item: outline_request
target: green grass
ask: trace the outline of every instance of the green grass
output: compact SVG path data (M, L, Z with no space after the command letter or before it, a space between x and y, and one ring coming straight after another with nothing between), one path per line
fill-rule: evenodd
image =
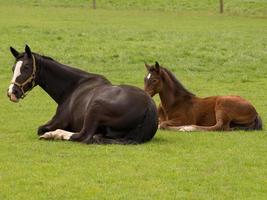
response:
M115 10L119 9L128 10L157 10L166 11L187 12L204 12L215 13L219 12L219 0L178 0L131 0L96 0L96 5L97 9L108 9ZM267 16L267 4L266 0L224 0L224 9L225 13L235 15ZM0 0L1 3L6 5L15 4L24 4L31 5L35 7L75 7L92 8L92 0L56 0L58 1L52 0L11 0L7 1L3 0Z
M156 137L147 144L135 146L108 145L104 146L89 145L67 142L39 141L36 132L37 127L50 119L55 111L56 105L38 86L19 104L10 103L5 94L11 78L11 67L14 61L9 51L9 45L23 51L26 42L35 51L52 57L63 63L72 65L91 72L103 74L115 84L125 83L143 87L143 78L146 73L143 61L151 63L156 60L173 71L182 83L190 90L200 96L236 94L244 97L253 103L262 117L263 123L267 121L266 109L267 73L267 18L251 16L252 11L238 15L219 15L209 9L192 8L189 12L176 12L180 9L158 9L166 1L158 1L146 9L139 10L138 2L142 5L146 1L137 1L136 5L129 6L106 4L105 9L91 10L81 1L74 5L73 1L25 1L17 6L15 1L0 1L0 108L0 199L215 199L267 199L267 138L265 130L256 132L204 133L177 133L158 130ZM267 6L264 1L259 1L253 6L262 8L261 3Z

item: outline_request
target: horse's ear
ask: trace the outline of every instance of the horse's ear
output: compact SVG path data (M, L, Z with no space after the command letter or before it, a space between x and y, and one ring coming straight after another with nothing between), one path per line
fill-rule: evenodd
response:
M145 62L145 66L148 72L150 70L151 66L149 65Z
M29 58L30 57L31 58L32 57L32 53L30 48L26 43L25 50L25 51Z
M158 62L156 60L155 65L155 70L158 74L160 71L160 66Z
M18 57L19 53L17 50L10 46L10 50L13 56L16 58Z

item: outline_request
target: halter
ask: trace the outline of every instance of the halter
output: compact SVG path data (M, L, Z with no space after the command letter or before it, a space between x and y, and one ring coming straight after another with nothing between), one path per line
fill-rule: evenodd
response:
M25 91L24 90L24 86L29 83L33 84L32 85L30 89L27 91L30 91L35 85L36 68L36 63L34 55L32 55L33 65L33 70L31 75L22 83L18 83L15 81L10 83L16 85L21 90L22 94L21 98L23 99L26 95Z

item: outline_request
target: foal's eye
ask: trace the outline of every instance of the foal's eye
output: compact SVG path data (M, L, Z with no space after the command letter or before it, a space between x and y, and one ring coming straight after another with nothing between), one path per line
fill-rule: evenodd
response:
M157 83L157 79L153 79L152 82L153 83Z

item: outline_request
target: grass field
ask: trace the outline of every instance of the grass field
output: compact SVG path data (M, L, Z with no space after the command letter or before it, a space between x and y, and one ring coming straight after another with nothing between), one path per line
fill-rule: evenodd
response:
M143 61L153 64L156 60L173 71L181 82L191 91L200 96L236 94L244 97L253 103L262 117L264 124L267 120L267 13L265 16L266 1L244 1L255 9L244 8L239 12L231 12L221 16L213 10L213 2L206 0L199 4L194 4L184 0L184 6L192 9L182 9L178 6L174 9L166 7L165 1L157 1L149 7L144 0L131 5L106 3L98 1L102 9L92 10L81 0L76 5L71 1L19 1L15 0L9 1L0 0L0 167L0 199L160 199L267 199L267 138L266 131L251 132L205 133L181 133L158 131L155 138L150 142L143 145L131 146L108 145L104 146L89 145L67 142L39 141L36 133L37 127L50 119L55 111L56 105L38 86L23 100L17 104L11 103L5 95L11 78L11 67L14 61L9 51L9 45L23 51L26 42L36 52L49 56L63 63L78 67L84 70L105 75L115 84L127 83L143 88L143 78L146 73ZM240 1L234 0L231 4L233 10L240 10L236 6ZM159 104L159 97L154 98Z

